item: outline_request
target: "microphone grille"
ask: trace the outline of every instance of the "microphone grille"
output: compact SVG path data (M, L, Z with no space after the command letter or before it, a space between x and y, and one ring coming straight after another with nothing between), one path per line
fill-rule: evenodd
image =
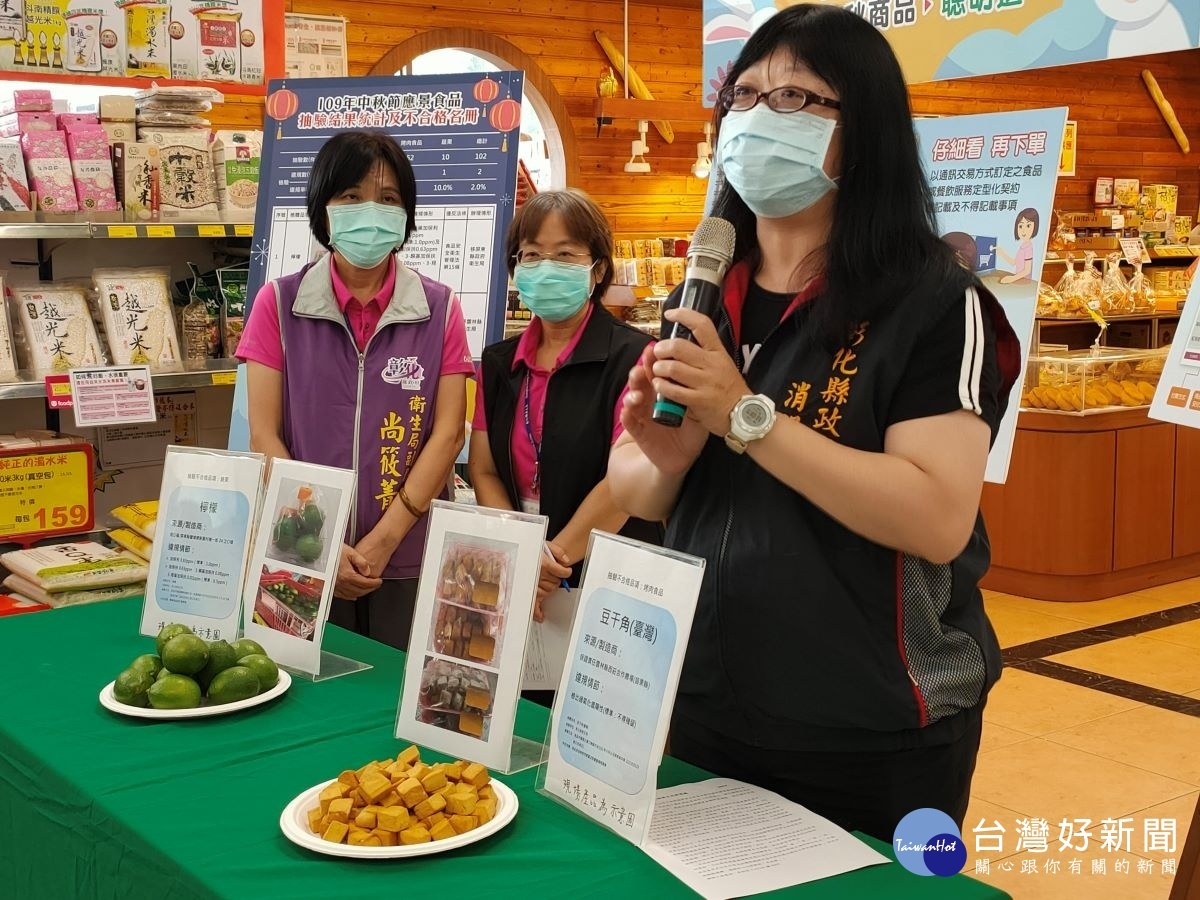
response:
M734 252L736 235L734 226L727 220L717 217L707 217L701 221L696 230L688 251L689 256L699 253L721 257L727 264L731 260Z

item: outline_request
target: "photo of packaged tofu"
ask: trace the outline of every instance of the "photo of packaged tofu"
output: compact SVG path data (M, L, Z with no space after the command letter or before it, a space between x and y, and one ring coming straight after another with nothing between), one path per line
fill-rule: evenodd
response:
M517 545L512 543L448 533L444 545L436 594L437 600L501 615L506 612L511 581L510 571L516 559Z
M423 666L420 693L417 708L417 721L474 737L486 742L488 739L497 675L478 668L427 655Z

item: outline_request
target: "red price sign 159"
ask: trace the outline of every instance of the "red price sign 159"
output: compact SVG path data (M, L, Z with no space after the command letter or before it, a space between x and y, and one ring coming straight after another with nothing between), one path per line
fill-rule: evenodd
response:
M93 450L90 444L68 444L0 451L0 540L28 544L45 536L83 533L92 530L94 521L93 484Z

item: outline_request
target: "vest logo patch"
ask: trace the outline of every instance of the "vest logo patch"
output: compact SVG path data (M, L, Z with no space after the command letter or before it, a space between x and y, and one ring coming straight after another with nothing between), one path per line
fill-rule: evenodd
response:
M392 357L382 371L381 376L383 381L390 384L399 385L405 390L416 391L421 389L425 378L424 368L418 363L417 356L400 358Z

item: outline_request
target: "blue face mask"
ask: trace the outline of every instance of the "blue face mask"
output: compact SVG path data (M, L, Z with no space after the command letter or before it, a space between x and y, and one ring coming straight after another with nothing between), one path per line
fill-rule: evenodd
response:
M582 309L592 292L591 273L593 267L551 260L543 260L531 265L516 265L513 280L521 301L536 316L550 322L560 322L568 320Z
M802 111L780 115L761 103L750 110L728 113L721 125L718 149L718 156L724 177L755 215L765 218L783 218L807 209L836 187L823 168L837 122Z
M402 207L374 202L361 202L352 204L335 204L327 207L331 245L349 264L362 269L374 269L405 241L408 212Z

